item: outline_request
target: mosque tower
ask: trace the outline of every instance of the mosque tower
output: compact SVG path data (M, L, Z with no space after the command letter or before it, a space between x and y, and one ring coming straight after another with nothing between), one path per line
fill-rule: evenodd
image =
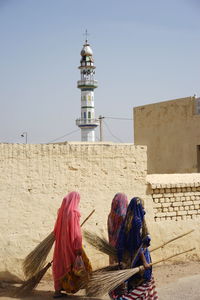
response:
M98 82L94 78L95 73L95 69L93 57L93 53L89 43L86 36L86 39L80 54L81 54L80 66L79 66L81 78L77 83L77 87L81 90L81 118L76 120L76 124L81 130L81 141L95 142L95 129L99 124L99 119L95 119L94 98L94 89L98 87Z

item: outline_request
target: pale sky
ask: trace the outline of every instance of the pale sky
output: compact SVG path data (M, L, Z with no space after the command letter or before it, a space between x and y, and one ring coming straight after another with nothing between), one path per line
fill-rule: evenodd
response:
M75 120L80 117L80 90L75 86L80 77L78 68L80 61L80 52L85 39L83 34L86 28L90 34L88 39L93 50L96 69L96 78L100 85L95 91L95 107L96 117L100 116L132 119L132 113L133 107L166 100L196 95L200 97L200 0L194 0L57 0L0 0L0 142L19 143L25 142L20 136L23 131L28 132L28 143L47 143L59 138L57 142L70 141L80 141L80 131L75 124ZM133 142L133 120L105 119L104 129L104 140L116 142ZM58 138L74 131L72 135ZM98 140L99 132L97 128L96 135Z

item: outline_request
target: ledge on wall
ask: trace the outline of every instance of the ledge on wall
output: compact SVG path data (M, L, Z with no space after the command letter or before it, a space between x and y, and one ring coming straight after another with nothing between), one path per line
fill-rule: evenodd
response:
M148 184L150 185L152 189L169 188L173 188L192 187L199 187L200 185L200 173L188 173L186 174L155 174L147 175L146 179Z

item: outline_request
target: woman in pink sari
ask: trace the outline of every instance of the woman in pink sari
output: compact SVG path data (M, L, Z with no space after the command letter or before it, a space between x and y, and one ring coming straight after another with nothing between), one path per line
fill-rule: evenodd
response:
M87 276L92 270L90 262L82 248L82 237L80 225L80 214L78 206L80 201L80 197L79 193L75 192L71 192L66 196L65 196L60 207L54 229L55 239L55 245L53 259L53 271L54 285L55 291L54 298L58 298L63 296L60 290L64 290L68 293L74 293L81 289L83 276L74 271L74 266L76 261L82 262L81 268L84 269L84 276L88 277Z
M128 204L128 200L126 195L123 193L117 193L114 197L112 201L110 214L109 214L107 223L108 231L109 242L114 248L116 245L116 244L121 227L121 226L126 214ZM116 263L113 257L110 257L110 264Z

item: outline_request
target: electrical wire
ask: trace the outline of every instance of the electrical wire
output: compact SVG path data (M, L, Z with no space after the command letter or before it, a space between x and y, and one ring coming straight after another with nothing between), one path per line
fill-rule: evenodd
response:
M59 137L48 142L47 141L47 145L48 143L52 143L59 140L63 138L79 131L79 129L75 130L65 134L65 135ZM104 121L104 123L107 129L111 135L112 136L119 141L122 142L118 137L113 134L108 125L105 121L105 120ZM111 119L124 120L134 120L130 118L111 117L105 117L107 116L101 118L104 119ZM5 138L1 140L1 143L4 143L6 139L7 141L7 138L6 138ZM6 141L6 143L10 143L9 142L8 142ZM100 140L99 137L98 140ZM12 143L11 141L10 144L11 143Z
M103 118L112 119L125 120L134 120L131 118L127 118L113 117L106 117L106 116Z
M105 118L108 119L126 120L134 120L129 118L112 117L103 117L105 126L106 127L108 131L111 135L113 137L120 142L122 142L122 140L113 134L110 128L107 123L106 124ZM50 141L47 143L52 143L61 139L74 133L79 131L79 129L75 130L64 135ZM98 140L100 140L99 137Z
M48 142L47 144L50 143L52 143L58 140L70 135L74 133L79 131L79 129L77 129L75 130L70 132L66 134L55 139Z
M104 119L104 124L107 129L111 135L113 137L120 142L123 143L123 141L118 138L118 137L113 134L105 120Z

